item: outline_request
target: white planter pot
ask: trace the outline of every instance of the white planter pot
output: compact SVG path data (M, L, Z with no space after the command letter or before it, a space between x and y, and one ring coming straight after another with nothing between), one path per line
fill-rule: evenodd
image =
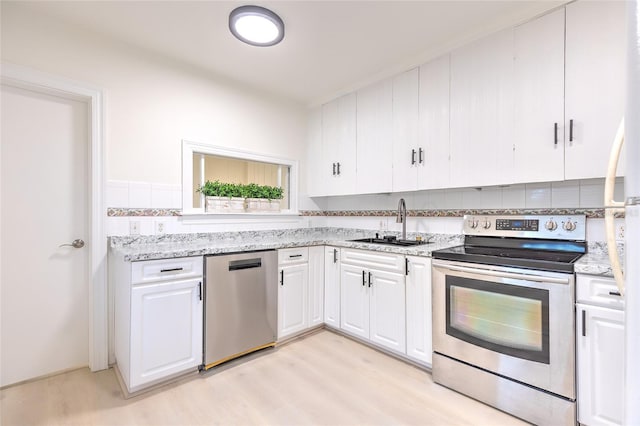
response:
M208 196L206 197L205 198L205 211L208 212L218 212L222 211L222 206L223 200L226 198L220 197L216 197Z
M268 199L260 199L260 211L270 211L270 203Z
M281 208L281 200L271 200L270 203L270 211L275 212L279 212Z
M261 199L255 198L248 198L246 199L247 211L256 212L260 211L261 207L261 202L260 204Z
M214 197L206 197L205 211L209 212L222 213L239 213L245 211L245 198Z

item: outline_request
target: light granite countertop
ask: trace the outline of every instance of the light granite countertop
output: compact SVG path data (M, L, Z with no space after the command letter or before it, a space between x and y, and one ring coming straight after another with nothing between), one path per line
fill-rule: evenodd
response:
M424 240L431 241L427 244L406 247L378 244L372 244L348 241L354 239L374 237L377 232L369 230L338 228L311 228L307 229L260 231L227 232L198 234L168 234L156 236L142 236L110 237L111 252L127 261L138 261L215 254L323 245L401 254L431 257L431 251L462 244L463 239L460 235L408 233L407 238L414 239L419 235ZM385 232L385 235L398 235L392 232Z
M600 276L613 277L613 274L610 261L608 255L608 250L606 242L590 242L587 249L587 253L578 260L574 265L575 273L582 274L596 275ZM621 263L623 270L624 268L624 245L621 243L616 247Z
M376 231L358 229L338 228L307 228L303 229L254 231L203 233L199 234L169 234L153 236L110 237L110 247L113 254L120 256L126 261L139 261L238 252L288 248L308 246L327 245L338 247L362 249L382 252L429 257L433 251L463 244L463 235L410 233L406 237L414 240L418 235L424 240L430 240L429 244L407 247L355 242L349 240L376 236ZM613 277L605 243L589 243L588 253L575 263L575 273ZM622 260L624 259L622 246L617 246ZM385 235L399 235L392 232L385 232Z

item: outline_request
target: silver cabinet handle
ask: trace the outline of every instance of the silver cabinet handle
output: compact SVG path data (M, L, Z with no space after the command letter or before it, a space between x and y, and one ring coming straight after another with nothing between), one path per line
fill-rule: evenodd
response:
M65 247L67 246L75 248L80 248L84 247L85 243L82 239L76 239L69 244L63 244L58 247Z

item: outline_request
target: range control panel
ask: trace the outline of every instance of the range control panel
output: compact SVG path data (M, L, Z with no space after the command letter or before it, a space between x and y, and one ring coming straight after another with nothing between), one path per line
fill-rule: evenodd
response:
M586 217L582 215L530 215L516 216L488 215L464 215L463 231L464 235L474 235L507 237L576 240L583 241L586 236Z

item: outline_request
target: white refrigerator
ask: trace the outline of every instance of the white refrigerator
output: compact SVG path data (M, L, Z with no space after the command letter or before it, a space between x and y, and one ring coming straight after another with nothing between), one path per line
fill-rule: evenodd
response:
M626 119L621 125L613 145L605 187L605 222L611 262L617 284L625 299L625 378L624 425L640 425L640 7L637 0L627 1L627 90L625 114ZM624 210L625 216L625 270L623 274L620 268L615 248L614 213ZM615 182L615 172L621 147L624 141L626 152L626 163L624 180L625 200L617 201L613 200L613 186Z

